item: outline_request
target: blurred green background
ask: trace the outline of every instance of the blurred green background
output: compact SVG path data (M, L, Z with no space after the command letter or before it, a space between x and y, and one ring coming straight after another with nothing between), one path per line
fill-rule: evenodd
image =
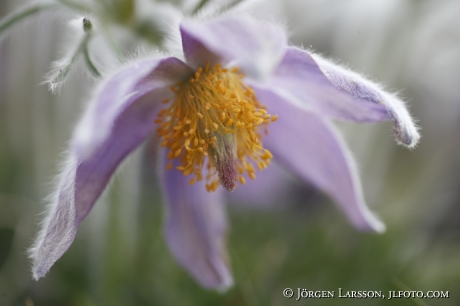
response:
M77 119L87 100L94 81L84 77L73 76L58 95L52 95L42 83L51 63L59 57L61 45L66 35L65 23L76 16L69 12L45 14L14 29L0 44L0 305L305 305L460 305L460 105L460 2L456 0L343 0L266 1L259 14L273 14L287 22L293 44L307 46L385 84L405 97L414 116L419 119L423 137L418 148L409 151L394 144L390 123L362 124L338 123L358 163L367 202L386 224L388 229L383 235L361 233L352 228L327 197L291 176L283 187L284 191L270 203L243 203L235 198L227 205L230 228L228 243L235 283L225 294L204 290L180 267L167 250L162 233L163 212L161 198L155 175L155 153L149 141L123 164L109 189L80 227L75 243L40 282L32 281L26 252L36 233L46 197L51 191L52 181ZM388 290L449 291L448 299L304 299L297 301L282 297L283 288L314 290L377 290L388 294ZM0 16L4 16L29 1L3 0L0 4ZM174 1L177 8L193 7L193 1Z

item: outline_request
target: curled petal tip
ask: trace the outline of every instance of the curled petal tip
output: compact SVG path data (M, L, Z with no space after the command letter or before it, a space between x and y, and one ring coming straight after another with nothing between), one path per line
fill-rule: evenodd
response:
M234 283L233 279L231 275L228 274L224 276L221 281L214 289L219 292L222 293L226 292L226 291L232 287Z
M386 232L386 227L384 223L380 223L380 225L378 227L374 228L374 231L377 233L382 233Z
M37 247L32 248L29 252L29 255L32 261L32 276L35 281L37 281L46 275L55 262L61 255L55 253L61 253L58 246L55 247L57 248L50 253L49 251L48 254L42 254L48 250L42 244ZM66 251L64 250L62 253Z
M412 148L416 145L420 137L417 128L406 107L404 102L395 95L385 91L377 84L370 81L358 74L325 59L318 55L300 49L288 47L276 75L276 81L305 101L309 101L312 107L333 118L358 122L376 122L391 119L393 123L393 128L397 142L407 147Z
M384 233L386 231L386 227L384 223L378 219L372 214L367 216L367 223L365 224L356 225L357 228L362 231L368 232L372 232L380 234Z
M414 148L418 143L420 138L420 135L416 126L414 125L409 126L405 128L401 128L398 123L398 122L394 120L393 130L397 141L399 144L404 146L410 149Z
M46 264L42 263L38 263L40 264L34 264L32 271L33 278L36 282L37 281L41 278L44 277L49 270L50 269L45 268Z

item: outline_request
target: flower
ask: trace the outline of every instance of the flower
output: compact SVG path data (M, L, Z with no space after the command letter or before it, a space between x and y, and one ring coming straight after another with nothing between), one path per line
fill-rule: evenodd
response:
M120 163L128 155L156 130L166 151L160 165L159 174L168 210L165 232L166 240L174 256L200 284L208 288L223 289L233 284L225 249L226 222L223 204L223 189L232 190L255 176L255 168L264 169L272 158L299 177L329 194L353 224L359 229L381 232L385 227L364 204L360 183L350 153L328 118L360 122L376 122L392 119L397 142L410 148L415 146L419 138L417 130L402 101L361 77L305 50L288 46L285 32L279 26L242 16L227 16L205 22L183 21L179 27L185 60L172 56L134 62L118 71L104 81L86 110L75 131L70 152L41 230L30 252L33 263L33 274L36 279L42 277L70 246L76 234L78 226L92 208Z

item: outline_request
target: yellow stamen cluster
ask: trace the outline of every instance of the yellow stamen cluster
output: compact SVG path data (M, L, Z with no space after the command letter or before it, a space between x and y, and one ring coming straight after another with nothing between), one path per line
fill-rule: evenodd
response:
M160 126L157 130L158 134L162 140L161 146L169 148L168 159L178 158L181 164L176 168L186 175L193 174L190 184L203 180L202 170L208 155L210 156L207 166L206 187L207 191L215 191L219 184L219 178L216 174L216 164L222 151L219 147L227 144L225 135L230 134L235 135L236 143L229 143L236 147L236 166L235 177L241 184L245 184L244 172L253 180L255 177L255 169L262 170L269 165L272 154L262 147L261 138L262 138L261 127L269 124L277 119L277 115L271 116L257 100L252 89L242 82L243 75L238 73L238 68L229 69L223 68L219 65L212 66L208 64L203 68L199 68L189 80L170 87L174 93L174 98L169 108L160 111L155 122ZM166 168L172 169L171 161ZM164 104L171 102L165 99Z

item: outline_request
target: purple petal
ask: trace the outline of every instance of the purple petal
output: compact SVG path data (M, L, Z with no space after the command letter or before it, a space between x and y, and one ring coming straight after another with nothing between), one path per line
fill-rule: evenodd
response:
M115 121L109 135L103 143L99 145L90 157L80 162L77 169L76 178L75 203L77 211L77 223L80 223L87 215L102 192L105 188L113 173L126 156L132 152L137 147L152 133L155 125L154 121L159 110L158 106L161 102L165 94L165 89L157 89L139 98L125 109Z
M108 137L113 126L114 121L132 104L145 94L157 88L166 88L177 83L193 73L188 66L176 58L171 57L160 60L153 60L140 62L132 65L122 70L109 79L102 85L101 89L87 109L76 130L73 141L73 145L80 159L84 159L91 155L96 148ZM168 98L172 94L172 90L169 93L162 98Z
M265 105L270 112L279 114L279 119L274 123L270 125L270 133L264 140L264 144L272 153L276 161L303 179L311 183L331 196L349 219L353 225L362 230L372 230L378 232L384 231L385 227L370 211L364 203L361 186L353 160L344 143L330 123L314 113L298 106L286 97L282 98L271 91L255 88L258 99Z
M170 94L168 77L170 73L164 69L178 70L175 62L184 65L174 59L169 59L157 62L154 66L151 61L145 64L152 69L148 73L138 66L132 66L120 72L107 82L94 104L86 113L79 127L89 129L85 144L77 134L75 147L87 152L85 145L94 145L90 150L91 154L83 159L72 152L59 183L56 195L51 201L48 215L43 225L40 233L30 253L33 260L33 269L34 277L38 279L46 274L55 261L59 259L69 247L74 239L79 224L87 215L105 188L113 173L125 157L137 147L151 134L161 101ZM105 137L101 138L99 130L104 130ZM130 77L135 77L138 83L133 83ZM138 90L135 94L130 95L130 90ZM125 84L122 77L127 78L126 82L130 87ZM137 70L140 76L134 75Z
M181 26L182 49L183 47L185 59L188 65L196 70L200 67L204 67L208 63L212 65L222 62L223 58L217 54L212 52L208 49L198 40L192 37L187 31L183 31Z
M75 202L74 194L75 190L75 175L77 163L75 158L71 157L68 160L60 176L57 191L50 200L50 203L45 220L43 221L41 229L33 246L29 251L29 255L32 260L32 267L33 277L37 280L45 275L53 264L61 257L70 246L75 237L77 229Z
M189 184L189 178L185 177L181 172L175 169L177 162L171 170L165 170L161 175L167 202L167 220L165 224L165 232L166 240L174 256L185 269L204 287L221 290L228 288L233 282L229 266L225 243L227 227L222 196L222 188L210 193L206 191L204 182L197 182L193 185Z
M287 89L300 99L317 111L337 119L350 120L360 122L375 122L389 119L393 121L395 134L399 143L409 147L414 147L420 138L417 129L403 102L395 96L382 90L379 86L365 79L359 75L334 64L318 56L296 48L287 48L286 53L272 80L271 84Z
M172 95L169 86L191 72L187 66L175 58L168 58L155 62L144 62L127 68L116 75L106 83L92 106L87 111L82 120L76 133L74 145L84 151L90 150L91 154L85 158L79 157L80 163L77 170L76 179L76 190L75 194L78 223L86 216L105 187L108 181L120 162L134 149L138 146L151 134L162 100ZM144 64L149 69L141 68ZM132 79L138 80L133 84ZM85 146L94 146L89 149ZM87 142L81 141L84 138Z
M238 66L247 76L257 79L263 79L270 75L277 66L283 55L287 40L284 31L273 24L254 20L254 19L242 17L226 17L204 23L185 21L181 24L180 28L184 52L187 63L194 68L202 67L208 62L219 61L226 65Z
M228 195L231 201L238 205L244 206L251 205L251 207L257 206L263 208L278 206L281 203L286 202L286 200L290 195L292 185L294 181L292 176L284 169L274 162L272 162L268 168L257 174L257 177L254 181L245 174L246 181L246 185L239 185L236 190Z
M161 101L162 95L156 90L138 99L135 103L131 104L115 122L109 136L104 143L97 148L89 158L79 162L73 154L67 162L68 165L61 176L56 195L51 201L49 212L34 246L30 253L33 260L33 272L36 279L44 276L51 267L65 252L74 240L78 225L87 215L105 188L113 173L124 158L143 142L153 129L155 118L158 110L155 106L156 102Z

